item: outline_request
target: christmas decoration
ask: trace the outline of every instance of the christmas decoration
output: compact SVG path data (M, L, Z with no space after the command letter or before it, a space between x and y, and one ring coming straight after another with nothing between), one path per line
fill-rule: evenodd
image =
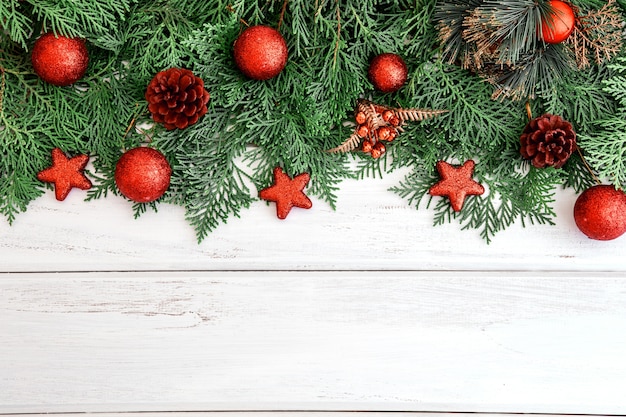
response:
M546 114L533 119L527 124L520 138L521 147L520 151L523 158L531 160L532 165L538 168L550 167L561 168L567 161L576 147L576 135L571 124L557 115Z
M494 86L493 98L506 97L515 100L526 100L548 93L554 84L575 71L577 67L571 57L575 54L579 69L587 65L591 53L599 64L614 57L620 49L623 39L621 24L623 20L613 0L600 10L593 9L592 2L586 5L586 12L577 17L569 3L558 1L539 2L523 1L487 2L483 1L461 2L450 0L437 3L435 17L444 59L447 63L456 64L475 73ZM570 43L568 36L575 37Z
M542 38L546 43L553 44L557 44L566 40L574 30L576 18L571 6L565 2L556 0L546 2L550 9L550 12L546 18L541 20L541 26Z
M567 44L574 53L578 69L584 69L590 67L592 62L599 65L609 61L619 53L623 44L623 18L617 5L615 0L608 0L602 8L597 10L590 10L583 15L578 15L576 24L572 33L567 39Z
M207 111L207 104L211 95L205 90L203 80L195 76L189 69L171 68L167 70L157 73L148 86L145 95L153 120L164 125L166 129L171 130L176 128L183 129L196 123Z
M428 0L410 3L393 0L343 0L335 2L245 0L231 3L218 2L102 0L95 10L92 2L57 2L56 7L0 7L0 130L0 212L10 223L43 193L36 174L49 162L51 148L78 149L89 156L97 180L85 194L89 200L119 193L114 176L121 150L150 145L172 161L172 186L152 206L165 202L181 206L199 241L245 209L252 207L259 190L274 166L311 175L306 193L334 209L344 180L380 177L389 182L387 174L400 168L406 176L386 187L416 209L431 196L428 191L437 181L434 166L440 161L480 161L476 173L489 192L467 201L455 217L447 200L424 208L432 212L434 225L457 221L463 230L476 231L488 244L501 231L514 224L555 225L555 189L566 187L580 193L601 179L622 190L626 185L626 50L623 46L626 4L622 1L575 0L567 3L576 15L573 31L562 43L548 44L542 39L542 23L553 10L546 0ZM90 51L88 74L71 88L53 88L34 71L31 48L42 34L50 31L74 39L83 39ZM375 87L367 72L377 53L391 51L406 64L406 81L391 94ZM560 126L548 133L538 124L520 140L529 119L523 110L528 103L539 115L559 115L573 130ZM189 71L207 87L185 97L177 96L188 80L184 71ZM261 45L246 47L244 32L269 22L274 29L262 29ZM266 52L278 61L278 75L267 82L252 82L250 77L265 78ZM211 97L207 120L201 119L209 90ZM160 83L155 75L159 72L177 74ZM247 76L237 63L240 57L253 73ZM147 208L145 204L132 204L137 217ZM148 88L154 78L159 90ZM537 168L533 163L560 169Z
M574 216L575 222L579 230L592 239L601 240L612 240L618 238L626 232L626 194L622 191L610 185L596 185L584 191L578 198L574 206Z
M260 25L250 27L243 31L236 40L233 47L233 53L236 65L243 74L252 79L257 80L266 80L277 76L283 69L287 62L288 54L287 45L283 37L277 30L267 26Z
M352 134L346 141L337 147L331 149L327 152L334 153L341 153L348 152L355 149L361 144L361 150L376 159L386 152L386 145L382 142L390 142L394 140L402 130L402 126L407 120L416 121L420 121L443 114L447 110L411 109L395 108L374 103L364 99L359 99L355 111L355 120L357 125Z
M125 152L118 160L115 170L115 182L120 192L125 196L131 200L140 203L145 203L154 201L158 199L165 193L169 186L172 171L170 165L163 154L155 149L147 147L138 147Z
M482 195L485 191L483 186L472 179L475 166L474 160L469 160L460 166L455 166L443 161L437 162L436 167L441 179L429 189L429 194L433 196L443 196L448 198L454 211L458 212L462 210L465 200L468 195Z
M383 53L375 57L371 62L368 71L368 77L376 89L386 93L394 92L400 89L406 81L408 72L407 66L404 61L399 55L391 53Z
M41 171L37 174L37 178L41 181L55 184L55 196L57 200L62 201L67 197L72 188L76 187L85 190L92 188L92 182L85 176L83 172L89 160L89 156L81 154L68 158L62 150L58 148L54 148L51 153L52 159L52 166Z
M312 207L312 201L305 195L303 191L310 179L310 175L307 173L300 174L291 179L280 167L276 167L273 172L274 178L274 185L263 189L259 193L259 197L264 200L276 202L277 217L280 219L285 219L293 207L296 207L308 209Z
M37 39L33 47L31 58L32 65L34 70L41 79L51 84L58 86L67 86L72 84L81 79L87 70L89 59L88 52L84 40L75 38L71 38L50 33L46 33Z

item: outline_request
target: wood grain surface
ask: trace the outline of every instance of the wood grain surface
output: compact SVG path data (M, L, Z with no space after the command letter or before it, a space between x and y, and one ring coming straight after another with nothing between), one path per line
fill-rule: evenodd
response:
M336 211L316 199L311 210L294 209L286 220L276 219L275 208L260 201L198 244L181 208L164 205L134 221L130 204L117 197L86 203L80 190L74 190L64 202L55 201L52 191L33 203L11 226L0 221L0 415L43 413L203 413L226 412L235 415L293 414L338 415L349 412L480 413L626 414L626 262L626 237L607 242L590 241L577 230L571 214L576 195L558 191L556 226L514 226L486 244L475 231L461 231L458 225L432 226L432 211L413 209L386 189L403 177L401 172L382 178L343 184Z
M554 273L546 276L534 273L464 272L186 272L15 274L0 275L0 335L0 413L199 411L405 411L440 412L625 414L626 360L626 280L607 273Z
M220 227L198 245L192 226L186 223L184 211L179 207L161 205L158 213L149 212L134 221L131 205L121 198L116 197L85 203L83 190L74 190L64 202L55 201L52 190L31 204L27 212L18 216L12 227L0 221L0 271L23 272L54 271L247 270L492 270L533 271L626 271L623 255L626 251L626 237L604 242L590 240L577 229L572 213L576 195L569 191L559 191L556 200L556 225L516 225L496 236L491 244L486 244L476 231L462 231L456 223L433 227L433 213L426 208L426 200L418 211L387 189L402 179L405 173L400 170L381 179L343 182L336 210L332 210L326 203L313 199L313 209L293 209L286 220L278 220L274 205L260 202Z

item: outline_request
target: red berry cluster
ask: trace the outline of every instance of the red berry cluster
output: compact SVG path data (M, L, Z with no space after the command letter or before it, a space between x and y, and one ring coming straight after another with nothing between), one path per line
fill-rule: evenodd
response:
M368 153L374 158L378 158L386 152L386 147L384 142L391 142L398 136L402 120L394 109L384 106L372 103L366 100L359 100L355 114L355 120L357 124L355 131L356 135L363 139L361 145L361 151Z

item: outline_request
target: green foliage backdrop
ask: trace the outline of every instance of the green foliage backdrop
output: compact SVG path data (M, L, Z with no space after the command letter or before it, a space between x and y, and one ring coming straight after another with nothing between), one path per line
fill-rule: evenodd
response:
M525 100L493 97L494 86L453 60L440 43L437 23L443 10L464 14L471 5L519 11L527 26L542 15L522 12L537 7L545 13L545 2L532 0L484 1L387 0L103 0L95 2L78 0L1 0L0 11L0 209L9 222L47 189L35 174L49 165L51 148L58 147L71 154L82 153L92 156L94 187L86 193L88 200L118 193L113 178L116 161L125 150L148 142L165 154L173 168L172 186L158 203L134 204L136 216L160 203L181 204L200 241L226 220L236 216L256 199L258 190L270 184L273 166L281 165L290 176L309 171L312 179L306 193L333 207L343 179L382 175L400 167L410 167L411 173L400 183L389 188L415 207L433 209L434 224L458 220L465 228L476 229L486 241L514 222L552 223L555 214L552 208L556 186L570 186L581 192L595 180L578 153L561 169L535 169L519 156L519 136L528 119ZM534 94L527 100L535 115L549 112L562 115L577 130L581 152L596 175L622 188L626 183L626 55L621 48L611 60L579 69L569 61L574 59L563 46L554 46L539 70L532 74ZM184 130L169 131L151 123L143 92L154 74L170 67L187 67L203 80L211 96L208 113L196 124ZM353 109L359 96L394 107L448 109L447 114L418 123L409 123L381 160L356 152L346 155L324 152L342 143L352 132ZM55 87L40 80L33 72L29 54L37 37L44 31L86 38L91 59L85 77L70 87ZM244 27L258 23L278 28L288 43L289 61L281 75L266 81L248 80L235 68L231 45ZM470 158L477 162L475 178L489 189L485 196L469 198L460 214L452 211L446 199L429 197L426 191L437 180L435 164L439 159L459 164ZM409 80L399 92L384 95L374 90L366 75L370 59L383 51L401 55L409 66ZM513 45L531 32L510 21L507 42ZM605 1L577 0L573 2L582 12L602 7ZM626 2L616 2L621 14Z

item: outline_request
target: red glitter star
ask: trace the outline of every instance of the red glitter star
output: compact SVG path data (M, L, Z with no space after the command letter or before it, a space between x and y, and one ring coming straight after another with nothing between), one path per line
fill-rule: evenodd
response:
M312 207L312 201L302 192L309 181L311 176L307 173L302 173L291 179L280 167L276 167L273 172L274 176L274 184L260 191L259 196L262 199L276 202L277 216L281 219L285 219L293 206L308 209Z
M446 162L442 161L437 162L436 167L439 173L441 180L429 189L429 193L434 196L444 196L449 198L452 207L454 211L458 212L462 209L466 196L471 195L482 195L485 191L483 186L472 179L475 163L473 160L468 160L461 166L454 166Z
M37 177L40 181L54 183L55 187L55 195L57 200L62 201L66 198L72 188L75 187L85 190L91 188L92 184L88 178L82 173L90 158L83 154L68 158L61 149L56 148L52 150L52 166L38 173Z

